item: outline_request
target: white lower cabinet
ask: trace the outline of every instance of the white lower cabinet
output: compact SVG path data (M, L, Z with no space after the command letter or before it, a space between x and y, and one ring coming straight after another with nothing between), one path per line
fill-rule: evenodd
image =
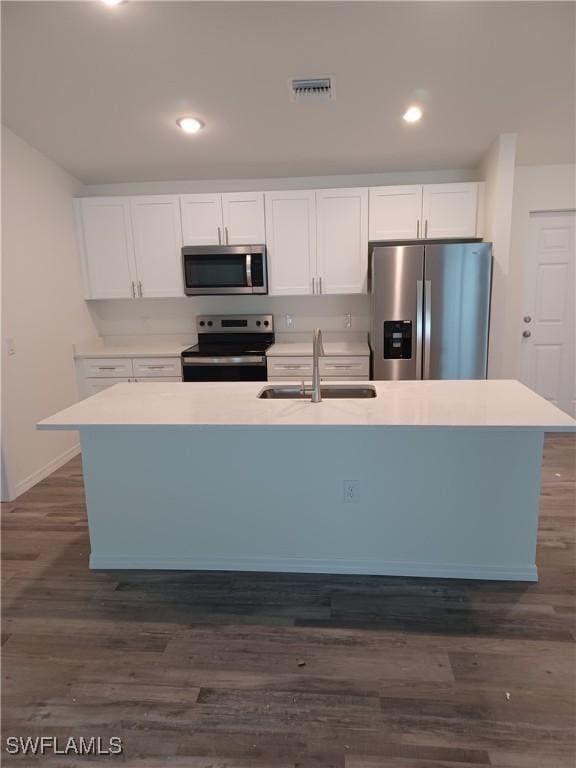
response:
M181 357L165 358L145 358L137 357L135 358L86 358L81 360L79 364L82 397L86 398L118 383L171 382L178 382L182 380Z
M347 356L334 356L321 356L319 363L321 380L368 380L370 375L369 355ZM302 380L310 380L313 372L313 361L311 356L290 357L284 356L269 356L267 360L267 377L269 381L277 381L289 379Z
M86 398L96 394L118 383L128 383L132 381L132 379L119 377L120 378L96 378L92 379L86 378L83 383L83 397Z

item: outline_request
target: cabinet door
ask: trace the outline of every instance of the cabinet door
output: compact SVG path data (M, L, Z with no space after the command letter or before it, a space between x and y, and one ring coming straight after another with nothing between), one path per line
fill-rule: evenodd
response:
M317 272L321 293L328 294L366 293L368 254L368 190L364 188L358 189L342 189L320 190L316 192L317 218Z
M407 186L388 186L369 189L369 237L370 241L388 240L415 239L424 235L420 230L420 222L422 210L422 186L405 185Z
M139 295L145 297L179 297L184 296L181 252L182 242L179 201L177 196L163 195L135 197L131 199L131 209L135 256Z
M268 259L269 291L270 295L303 295L312 293L312 280L315 276L316 262L316 207L314 191L266 192L266 240Z
M224 243L224 236L222 214L222 202L220 194L193 194L180 196L183 244L187 246L198 245L208 245Z
M246 193L228 193L222 194L222 201L224 232L224 242L229 245L260 244L265 243L265 227L264 194L260 192L250 192Z
M134 267L134 258L130 216L129 198L117 197L85 198L76 201L76 207L80 238L80 246L86 299L129 298L133 295Z
M135 376L139 378L154 377L177 377L181 380L182 372L182 365L180 356L173 358L133 358L133 371Z
M423 186L423 213L424 237L431 238L448 238L477 237L478 190L478 183L464 183L460 184L449 184L427 185Z
M99 379L84 379L84 383L83 387L84 393L84 398L97 394L102 391L119 383L127 383L131 382L131 379L125 378L101 378Z

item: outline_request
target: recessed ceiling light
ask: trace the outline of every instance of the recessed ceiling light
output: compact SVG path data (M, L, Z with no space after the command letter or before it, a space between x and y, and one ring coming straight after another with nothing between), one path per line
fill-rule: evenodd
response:
M103 3L109 6L116 6L126 1L124 0L102 0Z
M421 118L423 113L421 108L414 105L409 107L405 113L404 112L403 119L407 122L411 123L418 122Z
M180 117L176 122L179 127L185 132L190 134L194 134L200 131L205 125L199 120L195 118L191 117Z

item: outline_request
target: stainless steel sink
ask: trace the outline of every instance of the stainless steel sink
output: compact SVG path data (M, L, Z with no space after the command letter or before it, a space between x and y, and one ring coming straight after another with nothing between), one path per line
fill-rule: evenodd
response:
M359 399L372 398L376 397L376 391L374 387L370 385L321 385L321 395L322 399ZM270 386L266 387L259 393L258 398L263 399L291 399L310 400L312 392L311 388L304 388L300 385L282 385L278 386Z

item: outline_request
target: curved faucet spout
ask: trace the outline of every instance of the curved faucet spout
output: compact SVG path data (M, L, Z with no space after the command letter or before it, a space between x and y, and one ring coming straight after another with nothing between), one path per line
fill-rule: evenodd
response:
M320 376L319 369L319 357L325 355L322 338L322 331L317 327L314 331L313 340L313 369L312 392L311 402L316 403L321 402Z

